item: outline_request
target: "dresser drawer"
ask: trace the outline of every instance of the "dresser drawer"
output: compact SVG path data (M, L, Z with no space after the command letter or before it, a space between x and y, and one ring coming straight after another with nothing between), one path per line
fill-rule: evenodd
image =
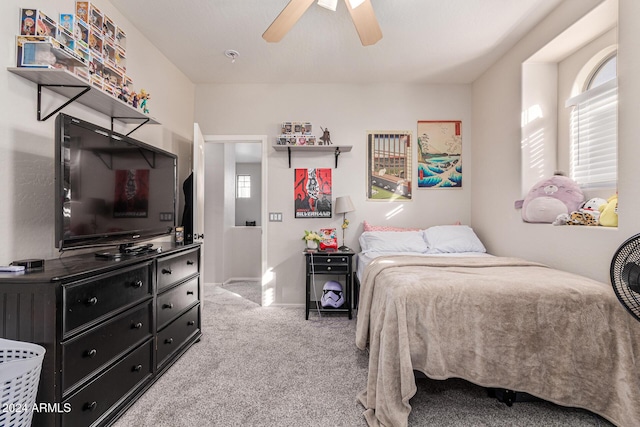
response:
M152 362L153 340L150 340L113 366L77 393L63 402L70 404L71 412L62 414L62 426L67 427L88 427L97 420L113 406L146 380L151 379L152 369Z
M157 326L158 330L163 327L186 309L195 303L199 300L199 276L194 278L180 285L165 292L157 297Z
M63 298L63 333L65 337L79 328L88 326L104 320L104 316L111 312L134 304L152 296L151 263L140 265L120 270L116 273L112 273L95 276L94 278L65 285L62 290Z
M199 250L193 250L188 252L173 256L158 259L157 264L157 274L158 292L167 287L199 272Z
M157 362L159 367L167 361L170 355L180 349L187 340L199 331L200 327L200 305L196 305L177 319L158 334L157 351Z
M152 326L153 300L147 302L137 306L98 326L68 341L62 343L62 386L64 395L74 385L90 374L101 368L118 356L125 353L128 349L152 336L153 330Z
M349 261L348 257L334 257L318 256L314 256L310 265L310 271L315 271L315 273L329 273L344 274L349 272Z

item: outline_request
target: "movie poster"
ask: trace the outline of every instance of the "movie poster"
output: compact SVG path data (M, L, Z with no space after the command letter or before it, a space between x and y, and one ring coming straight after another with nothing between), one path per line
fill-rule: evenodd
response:
M329 168L318 168L316 169L295 169L294 197L295 203L295 218L332 218L332 170Z
M148 214L149 184L149 169L131 169L127 170L115 170L115 179L114 218L146 218Z

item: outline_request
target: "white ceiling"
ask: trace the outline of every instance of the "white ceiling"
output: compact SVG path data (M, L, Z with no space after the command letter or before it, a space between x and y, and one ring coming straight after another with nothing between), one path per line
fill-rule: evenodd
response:
M173 63L195 83L471 83L563 0L371 0L384 37L374 46L362 47L344 2L340 1L336 13L313 4L280 43L267 43L261 35L287 4L288 0L111 0L112 4L135 25ZM223 53L229 48L241 54L234 63Z

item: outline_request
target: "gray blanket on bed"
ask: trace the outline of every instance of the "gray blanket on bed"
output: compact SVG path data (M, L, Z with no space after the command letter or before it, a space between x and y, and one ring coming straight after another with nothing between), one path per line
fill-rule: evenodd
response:
M370 426L406 426L411 407L409 401L416 391L413 369L420 371L432 379L461 378L482 386L504 388L526 392L557 404L588 409L621 426L640 426L640 325L617 300L611 286L579 276L515 258L488 257L466 258L442 257L391 256L378 258L367 267L361 285L357 321L356 344L361 349L370 348L368 387L357 397L365 408L365 416Z

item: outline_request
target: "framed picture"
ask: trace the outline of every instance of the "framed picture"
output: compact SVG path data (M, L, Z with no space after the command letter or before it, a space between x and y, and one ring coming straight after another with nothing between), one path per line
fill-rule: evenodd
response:
M410 131L367 131L367 169L368 173L367 200L404 201L411 200L412 196L412 135Z
M462 167L461 158L462 150L461 121L418 121L418 167L418 188L462 188Z
M329 168L314 168L312 169L295 169L294 190L294 194L295 218L332 218L332 170Z
M133 218L137 217L144 218L148 217L149 189L149 169L128 169L124 170L115 170L115 192L113 218Z

